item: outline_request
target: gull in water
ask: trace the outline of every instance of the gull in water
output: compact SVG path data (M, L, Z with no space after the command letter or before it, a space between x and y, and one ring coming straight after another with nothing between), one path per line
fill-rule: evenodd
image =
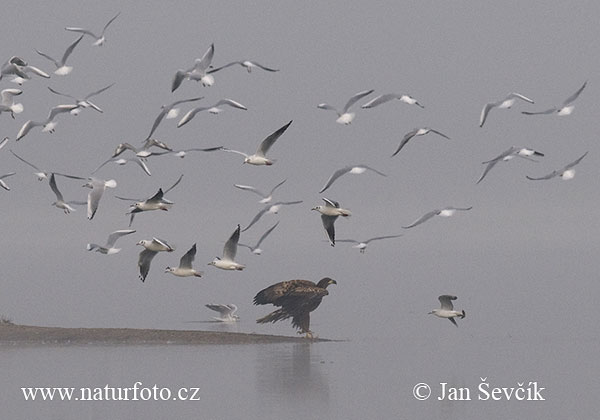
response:
M385 174L377 170L365 165L352 165L336 170L330 177L326 183L321 189L318 193L323 193L327 189L340 177L348 173L353 174L361 174L369 170L378 174L385 177Z
M240 319L238 315L235 315L235 313L238 309L235 304L206 304L205 306L210 309L219 313L221 317L212 317L214 320L222 322L235 322Z
M171 119L175 118L179 115L180 109L175 107L178 105L183 103L194 102L203 99L203 97L197 97L193 98L176 101L170 104L161 106L161 111L156 118L148 135L146 139L150 139L152 135L160 123L164 119Z
M148 176L152 176L147 165L143 160L138 157L133 157L131 158L110 158L104 162L94 170L91 174L95 174L95 173L109 162L113 162L119 165L125 165L130 162L135 162Z
M212 61L214 53L214 44L211 44L209 48L201 59L195 59L194 66L186 70L178 69L173 79L171 90L173 92L180 86L184 79L200 81L204 87L209 87L213 85L215 81L213 76L210 73L214 70L208 70Z
M460 311L454 310L452 301L457 299L457 297L452 295L442 295L438 297L441 304L441 308L432 310L429 314L433 314L441 318L446 318L450 320L457 328L458 326L454 318L459 316L462 320L465 316L465 310Z
M82 99L77 98L71 95L59 92L49 87L47 88L53 93L65 97L73 99L78 106L79 107L69 111L73 115L78 115L82 109L87 108L92 108L98 112L103 113L102 109L89 100L94 96L98 95L108 89L114 85L114 83L109 85L87 95Z
M575 169L571 169L582 161L581 160L589 153L585 152L584 154L574 161L568 164L562 168L558 170L554 170L554 171L544 176L540 177L534 177L526 176L527 179L532 180L546 180L551 179L555 177L560 177L564 180L569 180L575 177Z
M487 103L483 108L480 117L479 125L481 128L484 124L490 111L494 108L503 109L509 109L513 106L517 99L533 104L535 102L533 100L518 93L513 92L509 94L503 99L499 101L491 103Z
M74 205L85 205L88 203L85 201L65 201L62 194L59 190L57 186L54 173L52 173L49 180L49 184L51 189L56 195L56 201L51 204L58 208L63 210L65 214L69 214L72 211L77 210L71 206Z
M12 176L16 174L16 172L13 172L1 175L0 176L0 187L8 191L10 191L10 187L5 183L4 179L8 177Z
M275 142L286 130L293 121L289 121L289 122L264 139L259 146L255 154L249 155L243 152L238 151L227 148L220 149L223 151L236 153L244 156L244 163L255 165L265 165L269 166L273 164L276 160L267 159L266 154Z
M169 245L166 241L156 238L151 239L153 240L141 240L135 245L140 245L145 248L140 252L138 260L139 276L140 280L144 282L149 272L151 262L155 255L159 252L171 252L175 249Z
M203 111L207 111L212 114L218 114L222 112L224 108L218 108L223 105L227 105L231 107L243 110L247 110L247 107L236 101L229 99L225 98L220 100L212 106L204 107L196 107L187 112L178 123L177 126L178 128L184 125L192 119L199 112Z
M212 69L212 72L215 72L225 68L230 67L235 65L239 65L247 70L248 73L251 73L253 69L258 68L270 72L278 72L279 69L270 68L263 65L255 61L245 60L241 60L239 61L235 61L219 67Z
M424 108L424 106L420 104L417 100L409 95L405 94L399 94L392 93L380 95L361 106L361 108L366 109L372 108L384 103L385 103L394 99L400 100L400 101L410 105L416 105L421 108Z
M279 183L272 188L269 193L265 193L252 186L238 184L234 184L234 187L239 188L239 189L252 192L258 195L263 198L258 203L266 203L271 202L274 191L281 185L287 181L285 179Z
M116 188L117 183L114 179L106 180L99 179L91 177L92 178L88 178L88 182L82 186L92 189L88 194L87 205L87 216L90 221L96 213L98 208L99 202L106 188Z
M129 143L120 143L115 150L112 156L114 158L118 156L126 150L130 150L134 152L138 158L144 159L154 154L149 150L152 146L157 147L167 151L173 151L166 143L152 138L146 140L141 148L137 148L133 146Z
M258 212L248 225L241 231L244 232L252 226L266 213L277 214L283 205L293 205L302 203L302 201L291 201L289 202L277 202L272 204L268 204L262 209Z
M411 228L423 223L428 220L435 216L447 217L451 217L458 211L467 211L472 209L472 207L463 208L451 207L444 207L446 208L433 210L425 214L411 224L406 226L401 226L405 229Z
M113 232L109 235L105 246L101 246L93 243L87 243L87 250L90 251L94 250L103 254L111 255L117 253L122 249L114 247L117 240L121 237L135 232L137 231L130 229L125 230L118 230Z
M338 216L347 217L351 215L351 212L349 210L341 208L338 202L326 198L322 198L325 203L325 206L322 205L314 207L310 210L315 210L321 213L321 217L323 225L328 236L329 241L331 246L335 246L335 234L334 223Z
M33 173L38 179L40 181L48 179L51 173L61 176L73 179L79 179L81 180L86 178L77 176L69 175L56 172L44 171L39 168L33 164L27 161L15 153L14 151L10 150L11 153L17 158L37 171Z
M180 262L178 267L166 267L165 271L179 277L192 277L190 276L200 277L204 274L203 271L198 271L192 268L192 264L195 258L196 252L196 244L195 244L181 257Z
M0 93L0 114L3 112L10 112L12 118L14 119L16 114L18 114L22 112L24 108L21 103L14 103L14 97L22 94L23 91L20 89L9 88L7 89L3 89Z
M354 243L353 248L356 248L360 250L360 253L365 253L367 247L370 242L378 240L388 239L395 238L403 236L404 235L398 234L400 235L391 235L375 237L368 239L364 241L359 241L352 239L338 239L337 242L341 242Z
M427 134L431 132L435 133L444 138L449 139L449 137L442 133L436 130L429 128L425 127L423 128L416 128L406 134L403 138L399 146L396 150L392 155L392 157L399 153L400 151L413 137L420 136Z
M337 123L347 125L351 123L355 117L355 113L348 112L350 107L362 98L370 94L375 90L367 90L357 93L348 100L341 112L334 107L325 103L317 105L318 108L328 110L332 110L337 113L338 117L336 121Z
M223 253L221 258L217 257L207 265L212 265L219 269L228 270L235 270L239 271L243 270L245 266L234 261L237 252L237 248L240 235L240 225L238 224L236 229L227 241L224 246Z
M82 34L78 39L69 46L64 53L60 61L53 58L47 54L43 53L36 49L35 51L40 55L46 58L54 63L57 69L53 72L57 75L61 75L62 76L67 75L72 72L73 66L67 66L66 62L69 56L70 56L74 49L84 36Z
M89 30L79 27L66 27L65 30L84 34L94 38L93 46L103 46L105 42L105 32L109 25L119 16L121 12L118 12L114 17L109 20L103 28L100 37Z
M499 162L503 161L505 162L510 160L515 157L520 157L525 159L534 161L530 156L538 156L542 157L545 155L542 153L534 150L530 148L524 148L512 146L504 152L492 159L488 161L483 162L483 164L487 164L486 168L476 183L480 183L485 177L490 170Z
M20 85L21 85L27 80L31 79L29 72L45 78L51 78L48 74L36 67L28 65L26 61L21 58L16 56L13 56L3 64L0 71L0 81L4 75L12 75L16 76L11 80Z
M260 238L254 246L246 245L248 244L238 243L238 246L246 247L247 248L255 255L260 255L262 254L262 250L260 247L260 245L265 238L276 228L279 223L279 220L278 222L266 231Z
M573 112L574 108L573 102L576 100L586 86L587 84L587 80L577 91L563 102L561 106L556 106L552 108L543 111L535 112L530 112L522 111L522 114L529 115L542 115L555 114L559 116L564 116L569 115Z
M46 120L42 122L32 121L34 120L29 120L22 126L17 135L16 141L18 141L22 138L33 128L38 126L42 126L42 132L54 133L57 122L53 120L55 119L58 114L70 112L80 106L73 104L69 104L67 105L60 105L53 107L50 111L48 116Z

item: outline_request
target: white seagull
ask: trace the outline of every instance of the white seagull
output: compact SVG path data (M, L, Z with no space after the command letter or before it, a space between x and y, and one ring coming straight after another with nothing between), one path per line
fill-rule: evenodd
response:
M476 183L480 183L485 177L490 170L499 162L504 161L508 161L515 157L520 157L529 160L533 160L530 156L539 156L543 158L544 154L530 148L524 148L513 146L493 159L481 163L487 164L487 165L482 174Z
M182 103L192 102L197 101L203 99L203 97L196 97L193 98L176 101L170 104L161 106L161 111L155 119L149 134L146 138L146 140L151 138L152 135L160 123L164 118L169 119L175 118L179 115L180 109L175 107Z
M170 155L181 158L185 158L189 152L210 152L224 149L221 145L216 147L202 148L193 148L178 150L174 150L163 152L151 152L146 156L151 156Z
M402 226L402 228L406 229L414 227L430 219L435 216L447 217L451 217L458 211L467 211L472 209L472 207L463 208L451 207L444 207L446 208L433 210L425 214L411 224L406 226Z
M126 142L124 143L120 143L116 148L112 156L114 158L121 154L126 150L130 150L134 152L136 156L142 159L147 158L155 153L149 151L150 148L154 146L162 149L168 151L173 151L166 143L152 138L146 140L141 148L137 148Z
M69 104L65 105L60 105L53 107L50 111L46 121L40 122L29 120L22 126L17 135L16 140L17 141L24 137L31 129L38 126L42 126L42 132L54 133L57 124L54 120L58 114L70 112L79 107L79 105L73 104Z
M252 69L257 68L270 72L278 72L279 70L262 65L256 61L244 60L237 61L231 62L225 65L212 69L212 72L215 72L231 66L238 65L246 69L248 73L251 73Z
M156 238L151 239L153 240L141 240L135 245L140 245L145 248L140 252L138 260L139 276L140 280L144 282L149 272L151 262L155 255L159 252L171 252L175 249L169 245L166 241Z
M336 170L330 177L326 183L321 189L318 193L323 193L327 189L340 177L348 173L353 174L361 174L369 170L378 174L385 177L387 175L377 170L365 165L352 165Z
M457 297L452 295L442 295L438 297L441 304L441 308L432 310L429 314L433 314L441 318L446 318L450 320L454 325L458 327L458 326L454 318L459 316L461 319L465 317L465 310L459 311L453 310L453 306L452 301L457 299Z
M322 198L325 203L325 206L320 205L312 208L311 210L315 210L322 214L321 215L322 223L328 236L329 241L331 246L335 246L335 234L334 223L338 216L347 217L351 215L351 212L349 210L341 208L338 202L326 198Z
M407 144L409 140L416 136L421 136L432 132L444 138L449 139L449 137L442 133L436 130L426 127L422 128L416 128L406 134L403 138L400 144L396 150L392 155L392 157L399 153L402 148Z
M587 84L587 80L577 91L563 102L561 106L556 106L552 108L543 111L535 112L530 112L522 111L522 114L529 115L541 115L556 114L559 116L564 116L569 115L573 112L574 108L573 102L575 101L586 86Z
M149 176L151 176L150 170L145 162L141 158L137 157L132 157L130 158L110 158L104 162L94 170L91 174L95 174L95 173L109 162L113 162L119 165L125 165L130 162L134 162Z
M535 102L533 100L518 93L514 92L509 94L503 99L499 101L491 103L487 103L483 108L480 116L479 125L481 127L483 126L486 120L489 113L493 108L504 109L509 109L513 106L517 99L533 104Z
M391 235L375 237L363 241L359 241L352 239L338 239L337 242L339 242L354 243L353 248L356 248L360 250L360 253L365 253L367 247L370 242L378 240L389 239L404 236L401 234L397 235Z
M198 277L202 277L203 273L204 272L193 269L192 264L195 258L196 252L196 244L195 244L181 257L180 262L178 267L166 267L165 271L179 277L188 277L193 276Z
M88 182L82 186L92 189L88 194L87 205L87 217L90 221L96 213L98 208L99 202L106 188L116 188L117 183L114 179L106 180L98 179L91 177L93 178L88 178Z
M263 234L254 246L249 245L241 243L238 243L238 246L246 247L247 248L255 255L260 255L262 254L262 250L260 247L260 245L265 238L276 228L279 223L279 221L276 223Z
M351 123L355 117L355 113L348 112L350 107L362 98L370 94L375 90L371 89L372 90L367 90L357 93L348 100L341 112L334 107L325 103L317 105L318 108L328 110L333 110L338 114L337 123L347 125Z
M274 164L275 160L267 159L266 154L275 142L286 130L293 121L289 121L289 122L264 139L259 146L255 154L249 155L243 152L238 151L227 148L220 149L223 151L236 153L244 156L244 163L255 165L265 165L269 166Z
M114 85L114 83L109 85L87 95L82 99L77 98L71 95L59 92L49 87L48 88L51 92L55 94L73 99L78 106L79 107L69 111L73 115L78 115L83 108L92 108L98 112L103 113L102 109L89 100L94 96L98 95L108 89Z
M267 204L264 208L259 211L251 221L242 231L243 233L247 230L252 226L266 213L277 214L280 209L282 205L293 205L302 203L302 201L292 201L288 202L278 202L271 204Z
M574 161L568 164L562 168L558 170L554 170L554 171L544 176L540 177L534 177L526 176L527 179L532 180L546 180L551 179L555 177L560 177L564 180L568 180L572 179L575 175L575 171L573 167L580 163L580 162L589 152L585 152L584 154Z
M243 270L245 266L234 261L237 252L237 248L240 235L240 225L238 224L236 229L227 241L224 246L223 253L221 258L217 257L207 265L212 265L219 269L228 270L235 270L239 271Z
M214 44L211 45L201 59L196 59L193 67L192 67L187 70L178 70L173 78L171 90L173 92L180 86L184 79L192 80L201 82L203 86L208 87L212 86L215 82L214 78L211 74L213 70L208 70L211 64L214 53Z
M235 322L239 320L239 316L234 314L238 309L235 304L206 304L205 306L210 309L219 313L221 317L212 317L214 320L222 322Z
M47 54L43 53L36 49L35 51L40 55L46 58L54 63L57 69L53 72L57 75L67 75L72 72L73 66L67 66L66 62L69 56L70 56L74 49L84 36L82 34L78 39L69 46L64 53L60 61L53 58Z
M51 204L58 208L63 210L65 214L69 214L72 211L77 210L71 206L74 205L85 205L88 203L85 201L65 201L63 195L59 190L57 186L54 173L52 173L49 180L49 184L51 189L56 195L56 201Z
M10 112L12 118L14 119L16 114L18 114L22 112L24 108L21 103L14 103L14 97L22 94L23 91L20 89L9 88L7 89L3 89L0 93L0 114L3 112Z
M105 32L109 25L119 16L121 12L118 12L114 17L109 20L103 28L100 37L89 30L79 27L66 27L65 30L75 32L81 33L90 36L95 39L92 45L95 46L103 46L105 42Z
M410 105L416 105L421 108L425 107L419 103L416 99L406 94L401 94L391 93L387 94L380 95L361 106L361 108L366 109L372 108L384 103L390 101L394 99L400 100L400 101Z
M131 229L126 230L118 230L113 232L109 235L105 246L101 246L97 244L91 243L87 243L87 250L90 251L94 250L103 254L107 254L109 255L117 253L122 249L113 247L117 241L120 237L137 232Z
M187 112L178 123L177 126L178 128L184 125L192 119L199 112L203 111L207 111L212 114L218 114L222 112L224 108L218 108L223 105L227 105L231 107L243 110L247 110L247 107L236 101L229 99L225 98L220 100L216 103L210 106L206 107L196 107Z
M12 176L16 174L16 172L12 172L6 174L0 175L0 186L4 189L8 191L10 191L10 187L5 183L4 178L6 178Z
M258 203L267 203L272 200L272 196L275 190L284 183L287 181L285 179L279 183L272 188L269 193L265 193L252 186L245 185L239 184L234 184L234 187L239 188L239 189L252 192L258 195L263 198Z
M48 74L36 67L28 65L26 61L21 58L16 56L13 56L3 64L0 71L0 81L4 75L12 75L16 76L11 80L21 86L26 80L32 79L29 73L33 73L41 77L50 78Z
M61 176L73 179L79 179L81 180L86 178L56 172L44 171L38 168L38 167L22 158L13 151L9 150L13 155L17 158L37 171L33 174L38 178L39 182L45 179L48 179L51 173Z

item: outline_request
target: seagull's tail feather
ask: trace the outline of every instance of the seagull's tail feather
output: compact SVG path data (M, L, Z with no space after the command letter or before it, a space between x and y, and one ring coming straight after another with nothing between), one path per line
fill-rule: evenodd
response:
M461 319L464 319L466 315L464 310L462 310L462 314Z
M270 322L272 323L289 318L291 315L285 311L281 308L261 318L257 319L256 323L266 323Z

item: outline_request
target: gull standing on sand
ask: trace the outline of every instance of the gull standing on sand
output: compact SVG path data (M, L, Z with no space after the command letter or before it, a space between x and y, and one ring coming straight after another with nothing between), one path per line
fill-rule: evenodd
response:
M235 270L239 271L243 270L245 266L234 261L237 252L237 248L240 235L240 225L238 224L236 229L227 241L224 246L223 253L221 258L217 257L207 265L212 265L219 269L228 270Z
M12 176L16 174L16 172L13 172L1 175L0 176L0 187L8 191L10 191L10 187L5 183L4 178L6 178Z
M397 99L407 104L412 105L416 105L421 108L424 108L424 106L420 104L417 100L409 95L405 94L399 94L392 93L380 95L361 106L361 108L366 109L372 108L392 100Z
M29 73L33 73L41 77L50 78L48 74L36 67L28 65L26 61L21 58L16 56L13 56L3 64L0 71L0 81L4 75L12 75L16 76L11 80L21 86L26 80L32 79Z
M467 211L472 209L472 207L463 208L451 207L444 207L446 208L433 210L425 214L411 224L406 226L401 227L405 229L411 228L423 223L428 220L434 217L434 216L449 217L453 216L457 211Z
M128 229L126 230L118 230L113 232L109 235L105 246L101 246L93 243L87 243L87 250L90 251L94 250L103 254L111 255L117 253L122 249L113 247L117 241L120 237L137 232L134 230Z
M457 297L452 295L442 295L438 297L441 304L441 308L432 310L429 314L433 314L441 318L446 318L457 327L458 326L454 318L459 316L462 320L465 316L465 311L463 310L461 311L453 310L453 306L452 301L457 299Z
M204 87L209 87L213 85L215 81L213 76L210 74L213 70L208 70L212 61L214 53L214 44L211 44L207 51L201 59L196 59L193 67L192 67L187 70L178 69L172 81L171 91L173 92L180 86L184 79L200 81Z
M509 94L503 99L499 101L491 103L487 103L483 108L480 117L479 125L481 128L484 124L490 111L494 108L503 109L509 109L513 106L517 99L533 104L534 102L533 100L518 93L514 92Z
M575 177L575 171L573 167L580 163L580 162L589 152L585 152L584 154L574 161L568 164L562 168L554 171L544 176L540 177L534 177L526 176L527 179L532 180L546 180L551 179L558 176L565 180L569 180Z
M139 277L142 282L144 282L149 272L151 262L155 255L159 252L171 252L175 249L169 245L166 241L156 238L151 239L153 240L141 240L135 245L140 245L145 248L140 252L138 260L138 267L140 272Z
M64 53L60 61L59 61L44 53L43 53L36 49L35 51L40 55L46 58L54 63L57 69L53 72L57 75L61 75L62 76L67 75L72 72L73 66L67 66L66 62L69 56L70 56L74 49L84 36L82 34L78 39L69 46Z
M22 126L17 135L16 140L17 142L22 138L33 128L38 126L42 126L42 132L54 133L57 124L54 120L59 114L64 113L70 112L79 107L79 105L73 104L68 104L64 105L60 105L53 107L50 111L46 121L40 122L29 120Z
M216 103L210 106L206 107L196 107L187 112L178 123L177 126L178 128L184 125L192 119L199 112L203 111L207 111L212 114L218 114L224 110L218 106L227 105L234 108L243 110L247 110L247 107L236 101L229 99L225 98L220 100Z
M116 188L117 183L114 179L106 180L98 179L91 177L93 178L88 178L88 182L82 186L92 189L88 194L87 205L87 216L90 221L94 216L98 208L99 202L106 188Z
M194 102L203 99L203 97L196 97L193 98L176 101L170 104L161 106L161 111L155 119L149 134L146 138L146 140L151 138L152 135L160 123L164 118L169 119L175 118L179 115L180 109L175 107L181 103Z
M326 110L332 110L336 112L338 116L336 122L340 124L348 125L352 122L355 117L355 113L348 112L350 107L362 98L370 94L375 90L371 89L372 90L367 90L357 93L348 100L341 112L334 107L325 103L317 105L318 108Z
M235 322L239 320L239 316L234 314L238 309L235 304L206 304L205 306L210 309L217 312L222 316L218 317L212 317L214 320L222 322Z
M103 46L105 42L105 32L109 25L119 16L121 12L119 12L105 24L100 35L101 36L96 35L91 31L84 28L78 27L66 27L65 30L75 32L81 33L85 35L88 35L95 39L92 45L95 46Z
M25 109L21 103L14 103L14 97L22 94L23 91L20 89L9 88L7 89L3 89L0 93L0 114L3 112L10 112L12 118L14 119L16 114L20 113Z
M79 107L69 111L73 115L78 115L83 108L92 108L98 112L103 113L102 109L92 102L89 99L103 92L108 89L114 85L114 83L109 85L87 95L83 99L79 99L71 95L59 92L49 87L47 88L53 93L65 97L73 99L78 106Z
M331 246L335 246L335 234L334 223L338 216L347 217L351 215L351 212L349 210L341 208L338 202L326 198L322 198L325 203L325 206L320 205L312 208L311 210L315 210L321 213L321 217L323 226L328 236L329 241Z
M55 175L56 174L52 173L49 180L49 184L51 189L56 195L56 201L51 204L58 208L63 210L65 214L69 214L72 211L77 210L71 206L74 205L85 205L88 203L85 201L70 201L66 202L63 197L62 193L58 189L55 179Z
M352 239L338 239L337 242L355 243L356 244L352 247L360 250L360 253L365 253L367 247L370 242L377 240L379 240L395 238L403 236L404 235L401 234L397 235L392 235L376 237L371 238L364 241L359 241Z
M238 243L238 246L246 247L247 248L255 255L261 255L263 250L260 247L260 245L267 236L276 228L279 223L279 221L276 223L263 234L254 246L246 245L248 244Z
M275 190L284 183L287 181L285 179L279 183L272 188L269 193L265 193L252 186L238 184L234 184L234 187L239 188L239 189L252 192L258 195L263 198L258 203L267 203L272 200L272 196Z
M570 115L573 111L575 106L572 104L578 97L586 86L587 84L587 80L577 91L563 102L561 106L556 106L552 108L543 111L535 112L530 112L522 111L522 114L529 115L542 115L555 114L559 116L563 116Z
M409 140L416 136L421 136L432 132L440 136L449 140L450 138L444 134L436 130L429 128L425 127L423 128L416 128L406 134L403 138L399 146L396 150L392 155L392 157L399 153L402 148L407 144Z
M302 203L302 201L293 201L289 202L278 202L271 204L269 204L259 211L251 221L242 231L243 233L247 230L252 226L266 213L277 214L283 205L293 205Z
M272 165L276 161L266 158L266 154L270 148L275 142L286 130L292 122L292 120L286 124L264 139L261 143L258 149L255 154L251 155L247 155L246 153L226 148L220 149L223 151L236 153L244 156L244 163L255 165L264 165L268 166Z
M188 277L193 276L198 277L202 277L204 271L198 271L192 268L192 264L195 258L196 252L196 244L195 244L181 257L180 262L178 267L166 267L165 271L179 277Z
M534 161L530 156L538 156L542 157L545 155L542 153L534 150L530 148L524 148L513 146L504 152L499 155L491 160L483 162L482 163L487 165L482 174L476 183L480 183L485 177L490 170L499 162L504 161L508 161L515 157L520 157L529 160Z
M385 177L385 174L377 170L365 165L351 165L340 169L336 170L330 177L326 183L321 189L318 193L323 193L327 189L341 176L348 173L353 174L361 174L368 170L369 170L378 174Z

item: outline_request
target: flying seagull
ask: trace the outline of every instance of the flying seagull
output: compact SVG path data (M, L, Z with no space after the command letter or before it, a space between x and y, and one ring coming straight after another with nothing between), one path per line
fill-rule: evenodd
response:
M366 109L372 108L384 103L385 103L394 99L400 100L400 101L410 105L416 105L421 108L424 108L424 106L420 104L417 100L409 95L405 94L399 94L392 93L380 95L361 106L361 108Z
M284 183L287 181L285 179L279 183L272 188L269 193L265 193L252 186L238 184L234 184L234 187L239 188L239 189L252 192L258 195L263 198L258 203L267 203L272 200L272 196L275 190Z
M175 118L179 115L180 109L175 107L181 103L194 102L203 99L203 97L197 97L193 98L176 101L170 104L161 106L161 111L155 119L149 134L146 138L146 140L151 138L152 135L160 123L164 118L169 119Z
M66 62L69 56L70 56L74 49L84 36L82 35L67 48L60 60L57 60L46 54L41 52L36 49L35 51L40 55L46 58L54 63L57 69L53 72L57 75L67 75L72 71L73 67L71 66L67 66Z
M12 56L3 64L0 70L0 81L4 75L12 75L16 76L11 80L20 85L21 85L27 80L31 79L29 72L45 78L51 78L48 74L36 67L28 65L26 61L21 58L16 56Z
M74 205L85 205L88 203L85 201L65 201L63 195L59 190L57 186L54 173L52 173L49 180L49 184L51 189L56 195L56 201L51 204L58 208L63 210L65 214L69 214L72 211L77 210L71 206Z
M551 179L558 176L564 180L568 180L572 179L575 175L575 171L573 167L580 163L580 162L589 152L585 152L584 154L574 161L568 164L562 168L558 170L554 170L554 171L544 176L540 177L534 177L526 176L527 179L532 180L546 180Z
M404 235L398 234L400 235L392 235L375 237L362 241L360 241L352 239L338 239L337 242L339 242L354 243L353 248L355 248L359 249L361 253L365 253L367 247L370 242L378 240L388 239L395 238L403 236Z
M195 258L196 252L196 244L195 244L181 257L180 262L178 267L166 267L165 271L179 277L188 277L193 276L198 277L202 277L203 273L204 272L193 269L192 264Z
M87 179L82 177L64 174L56 172L44 171L38 168L38 167L22 158L13 151L9 150L13 155L17 158L37 171L33 174L38 178L39 182L45 179L48 179L51 173L61 176L73 179Z
M54 120L59 114L63 113L70 112L79 107L79 105L73 104L66 105L60 105L53 107L50 111L46 121L40 122L29 120L22 126L17 135L16 140L17 142L22 138L33 128L38 126L42 126L42 132L54 133L57 124Z
M147 156L151 156L170 155L181 158L184 158L188 153L193 152L210 152L224 149L221 145L216 147L202 148L193 148L178 150L173 150L162 152L149 152Z
M357 93L351 97L345 105L341 112L334 107L325 103L317 105L318 108L326 110L332 110L336 112L338 116L337 123L347 125L351 123L355 117L355 113L348 112L350 107L362 98L370 94L375 90L367 90Z
M88 194L87 205L87 216L89 220L93 219L93 218L96 213L98 208L99 202L106 188L116 188L117 183L114 179L108 180L97 179L92 177L93 178L88 178L88 182L82 186L92 189Z
M133 157L131 158L111 158L107 160L95 169L91 174L95 174L97 171L110 162L113 162L119 165L125 165L130 162L134 162L149 176L151 176L150 170L145 162L141 158L137 157Z
M196 107L187 112L178 123L177 126L178 128L184 125L192 119L199 112L203 111L207 111L213 114L218 114L222 112L224 108L218 108L223 105L227 105L231 107L243 110L247 110L247 107L236 101L229 99L225 98L220 100L216 103L210 106L206 107Z
M513 106L517 99L533 104L535 102L533 100L518 93L513 92L509 94L503 99L499 101L491 103L487 103L483 108L480 117L479 125L481 128L484 124L490 111L494 108L503 109L509 109Z
M293 121L289 121L289 122L264 139L259 146L255 154L251 155L247 155L246 153L226 148L220 149L223 151L236 153L244 156L244 163L255 165L265 165L270 166L276 161L267 158L266 155L270 148L275 142L286 130L290 125Z
M243 270L245 266L234 261L237 252L237 248L240 235L240 226L238 223L236 230L232 234L225 244L221 258L217 257L207 265L212 265L218 268L225 270L235 270L239 271Z
M4 189L8 191L10 191L10 187L5 183L4 178L6 178L12 176L16 174L16 172L12 172L6 174L0 175L0 186Z
M490 170L499 162L504 161L508 161L515 157L521 157L532 161L531 156L539 156L543 158L544 154L530 148L524 148L513 146L493 159L483 162L483 164L487 164L486 168L476 183L480 183L485 177Z
M73 115L78 115L83 108L92 108L98 112L103 113L102 109L89 100L94 96L98 95L108 89L114 85L114 83L111 84L91 93L87 95L82 99L77 98L71 95L59 92L49 87L47 88L54 94L73 99L78 106L79 107L69 111Z
M90 251L94 250L103 254L107 254L109 255L117 253L122 249L113 247L117 240L121 237L136 232L135 230L128 229L126 230L118 230L113 232L109 235L105 246L101 246L93 243L87 243L87 250Z
M239 316L234 314L238 309L235 304L206 304L205 306L210 309L219 313L221 317L212 317L214 320L222 322L235 322L239 320Z
M587 84L587 80L577 91L563 102L561 106L556 106L552 108L543 111L535 112L530 112L522 111L522 114L529 115L541 115L556 114L559 116L563 116L570 115L573 111L575 106L572 104L578 97L586 86Z
M130 150L134 152L136 156L142 159L147 158L155 153L148 151L152 146L157 147L167 151L173 151L166 143L152 138L146 140L141 148L137 148L126 142L124 143L120 143L115 150L112 156L114 158L121 154L126 150Z
M326 198L322 198L326 205L320 205L312 208L311 210L315 210L321 213L321 217L323 226L328 236L329 241L331 246L335 246L335 234L334 223L338 216L347 217L351 215L351 212L349 210L341 208L338 202Z
M278 72L279 69L270 68L263 65L255 61L245 60L241 60L239 61L235 61L219 67L212 69L212 73L223 69L229 67L236 65L240 65L242 67L246 68L247 72L251 73L252 69L257 68L270 72Z
M454 318L459 316L461 319L465 317L465 310L459 311L453 310L453 306L452 301L457 299L457 296L447 295L442 295L438 297L441 304L441 308L432 310L429 314L433 314L441 318L446 318L450 320L457 328L458 326Z
M262 250L260 247L260 245L267 236L276 228L279 223L279 221L276 223L264 233L263 234L254 246L249 245L241 243L238 243L238 246L246 247L247 248L255 255L260 255L262 254Z
M451 207L444 207L446 208L433 210L425 214L415 221L409 225L401 227L406 229L411 228L423 223L428 220L435 216L448 217L452 216L458 211L467 211L472 209L472 207L463 208Z
M302 201L292 201L288 202L277 202L272 204L268 204L256 214L249 224L240 232L244 232L252 226L266 213L277 214L280 209L282 205L293 205L302 203Z
M85 35L88 35L95 39L92 45L95 46L103 46L105 42L105 32L109 25L119 16L121 12L118 12L115 16L108 21L103 28L100 37L89 30L79 27L66 27L65 30L75 32L81 33Z
M151 262L155 255L159 252L171 252L175 249L169 245L166 241L156 238L151 239L153 240L141 240L135 245L140 245L145 248L140 252L138 259L139 277L142 282L144 282L149 272Z
M399 153L402 148L407 144L409 140L416 136L421 136L432 132L441 136L447 139L451 139L449 137L442 133L436 130L430 128L424 127L426 128L416 128L406 134L403 138L399 146L396 150L392 155L392 157Z
M378 174L385 177L385 174L377 170L365 165L351 165L340 169L336 170L330 177L326 183L321 189L318 193L322 193L326 190L340 177L348 173L353 174L361 174L368 170L369 170Z
M203 86L208 87L212 86L215 82L214 77L210 74L213 71L208 70L211 64L214 53L214 44L211 45L201 59L196 59L193 67L192 67L187 70L178 69L172 81L171 92L175 91L180 86L184 79L192 80L201 82Z
M14 97L22 94L23 91L20 89L9 88L7 89L3 89L0 93L0 114L3 112L10 112L12 118L14 119L16 114L20 113L25 109L21 103L14 103Z

